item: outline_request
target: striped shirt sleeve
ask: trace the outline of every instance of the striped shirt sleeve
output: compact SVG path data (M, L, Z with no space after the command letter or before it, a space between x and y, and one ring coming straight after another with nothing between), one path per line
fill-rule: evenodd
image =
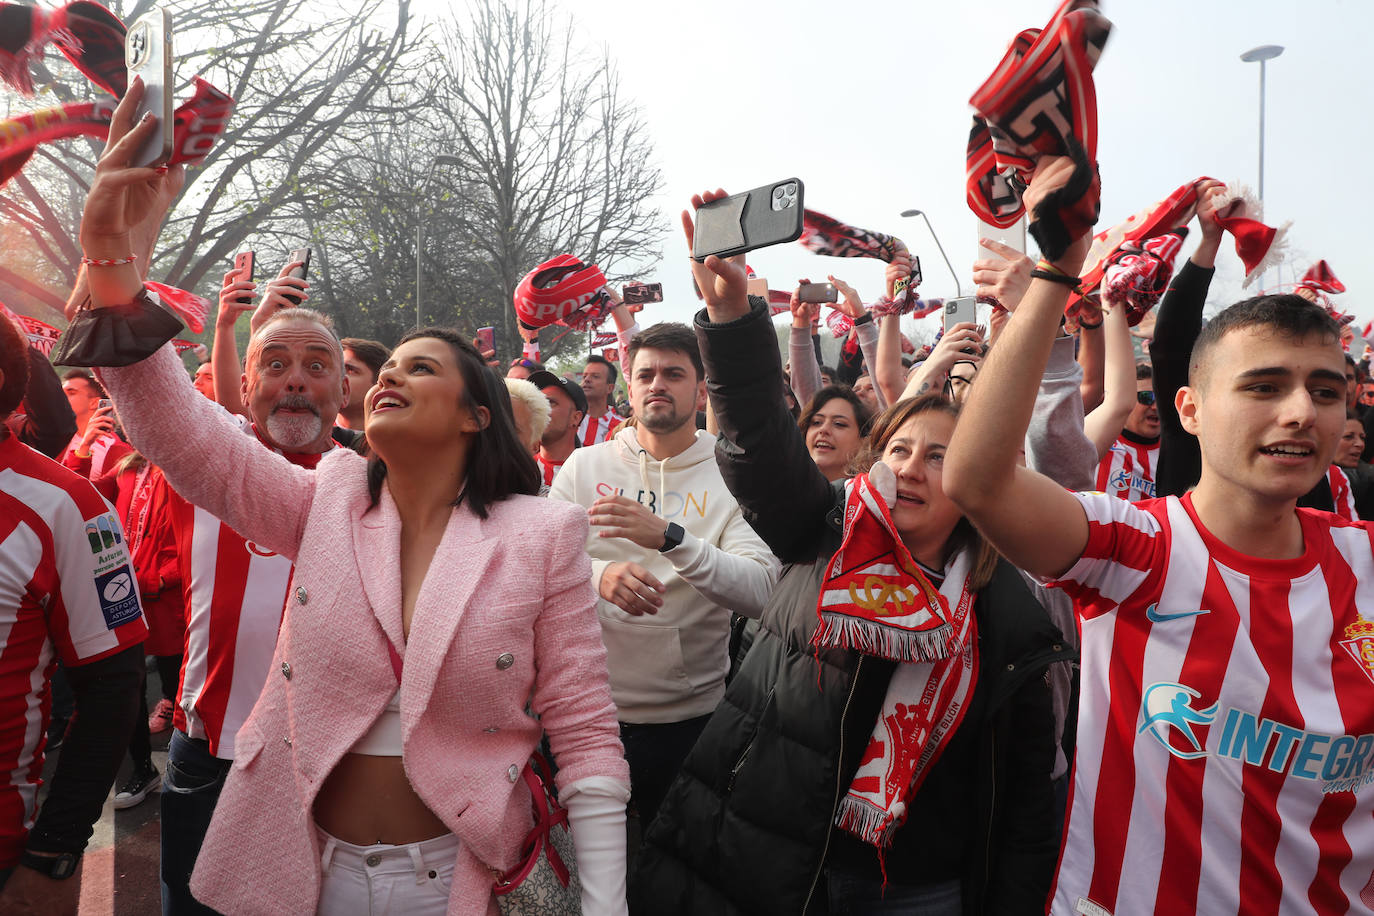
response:
M1085 493L1073 493L1080 503L1090 524L1088 540L1080 558L1067 572L1045 584L1064 590L1075 599L1075 606L1084 617L1092 617L1115 608L1137 590L1160 562L1168 559L1160 554L1166 549L1163 526L1159 518L1139 505L1101 492Z

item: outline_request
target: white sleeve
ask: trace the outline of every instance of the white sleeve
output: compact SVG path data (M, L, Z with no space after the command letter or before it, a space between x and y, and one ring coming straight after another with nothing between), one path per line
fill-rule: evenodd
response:
M664 553L678 575L700 594L719 606L751 618L760 616L779 577L781 564L736 508L717 545L711 544L687 531L680 545Z
M627 913L626 854L626 805L629 794L628 787L607 777L593 776L573 782L564 788L561 802L567 810L575 847L576 862L582 889L582 913L586 916L623 916Z

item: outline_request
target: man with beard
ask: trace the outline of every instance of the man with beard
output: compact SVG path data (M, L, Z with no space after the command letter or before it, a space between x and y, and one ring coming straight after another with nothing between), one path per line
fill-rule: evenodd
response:
M697 432L696 414L706 401L706 382L694 332L680 323L661 323L636 335L627 347L628 385L637 425L621 427L608 442L574 450L551 486L550 496L586 505L592 527L587 541L613 696L617 704L626 758L631 770L632 803L643 825L651 821L678 768L724 693L731 612L758 617L778 576L779 564L745 519L717 469L713 436Z
M1160 446L1161 426L1159 412L1156 405L1151 365L1139 363L1136 368L1137 380L1137 402L1133 407L1121 433L1099 463L1096 484L1097 490L1118 496L1131 502L1156 496L1155 480Z
M595 354L588 357L581 378L581 386L587 401L587 412L578 429L578 440L581 445L590 446L606 441L614 432L623 419L610 409L610 397L614 392L617 370L612 362L604 357Z
M303 588L287 594L293 566L289 560L245 539L210 514L171 492L170 504L187 604L186 642L161 807L161 867L164 913L210 913L189 894L189 878L234 756L235 738L268 677L285 600L308 601ZM248 345L241 384L244 432L298 465L314 468L324 452L334 447L331 424L350 393L341 343L326 315L303 309L287 309L276 312L255 331Z

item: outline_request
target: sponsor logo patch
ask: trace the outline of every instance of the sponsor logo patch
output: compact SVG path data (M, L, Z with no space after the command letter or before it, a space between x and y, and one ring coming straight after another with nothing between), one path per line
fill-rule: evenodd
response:
M112 630L139 617L141 612L138 596L131 568L127 564L112 571L96 577L95 582L101 609L107 628Z

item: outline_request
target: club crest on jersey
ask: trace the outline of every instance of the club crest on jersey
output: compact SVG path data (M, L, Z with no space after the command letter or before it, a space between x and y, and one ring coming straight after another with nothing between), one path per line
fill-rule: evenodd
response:
M1344 633L1346 638L1340 641L1340 645L1358 662L1366 675L1374 682L1374 623L1357 616L1357 620L1345 628Z
M1143 721L1137 733L1149 732L1171 755L1184 759L1195 759L1207 756L1207 752L1194 733L1194 726L1209 726L1215 719L1219 704L1215 703L1203 709L1192 709L1192 701L1201 696L1197 691L1174 682L1159 682L1149 686L1144 692L1142 704Z

